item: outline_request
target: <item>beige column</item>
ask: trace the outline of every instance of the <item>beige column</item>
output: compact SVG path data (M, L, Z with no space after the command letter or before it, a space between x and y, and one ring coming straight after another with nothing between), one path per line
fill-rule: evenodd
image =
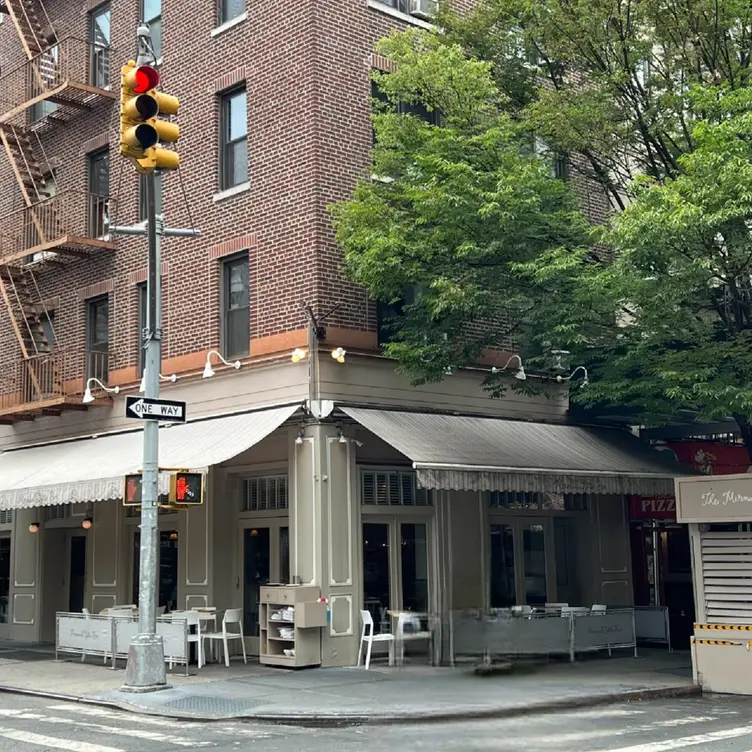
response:
M41 568L42 528L37 534L29 533L28 526L34 522L40 522L43 518L44 510L34 509L15 510L13 540L11 545L12 571L10 594L10 613L11 633L12 639L34 641L40 640L41 605Z
M340 443L337 428L332 425L320 424L307 427L302 444L296 444L297 430L290 431L291 481L290 519L291 535L291 574L294 582L318 586L329 602L330 624L323 630L322 649L322 666L346 666L355 664L360 634L359 613L362 601L361 544L355 451L353 442Z

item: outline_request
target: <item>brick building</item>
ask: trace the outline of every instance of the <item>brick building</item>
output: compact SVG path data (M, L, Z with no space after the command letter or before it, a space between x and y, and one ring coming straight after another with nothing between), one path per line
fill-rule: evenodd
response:
M314 583L329 600L332 619L324 634L322 661L326 666L354 663L363 607L371 611L379 628L389 629L387 610L410 609L444 617L451 609L560 601L626 603L632 596L623 494L662 492L674 470L618 431L567 426L565 392L490 400L480 388L484 368L465 370L437 384L412 389L380 354L376 304L344 278L325 207L347 195L370 162L370 71L381 63L372 53L374 42L394 28L429 25L419 0L303 0L293 5L235 0L164 2L157 0L4 0L0 1L0 217L0 348L5 366L0 377L0 638L53 640L56 611L104 608L137 601L138 517L121 503L123 477L140 469L140 434L124 416L124 395L139 393L147 258L144 238L107 236L105 215L120 225L138 222L142 212L139 178L117 152L119 69L135 53L135 30L141 17L149 21L161 61L162 90L179 97L181 173L161 177L160 201L168 225L200 227L200 239L167 238L163 245L163 374L179 378L164 385L165 397L188 401L190 424L162 430L160 465L206 470L208 492L204 506L160 515L160 605L169 610L205 605L243 607L249 648L257 653L273 649L258 633L259 582ZM330 310L321 330L313 330L304 305L319 319ZM88 381L95 400L81 403ZM341 362L329 355L339 347L347 352Z

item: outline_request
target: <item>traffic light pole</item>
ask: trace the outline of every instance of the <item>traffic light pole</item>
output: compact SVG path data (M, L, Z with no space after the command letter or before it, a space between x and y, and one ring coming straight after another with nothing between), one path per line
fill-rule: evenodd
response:
M163 641L156 631L157 591L157 577L159 569L158 529L159 471L158 451L159 433L159 421L147 420L144 426L143 465L139 565L139 628L129 647L123 691L148 692L167 688ZM108 231L114 234L147 235L148 241L147 308L146 330L141 334L146 341L145 374L145 397L159 398L159 376L161 364L162 317L161 306L161 237L166 236L196 237L201 233L196 229L164 228L163 215L156 215L155 181L154 170L145 174L147 219L145 224L130 227L108 226Z

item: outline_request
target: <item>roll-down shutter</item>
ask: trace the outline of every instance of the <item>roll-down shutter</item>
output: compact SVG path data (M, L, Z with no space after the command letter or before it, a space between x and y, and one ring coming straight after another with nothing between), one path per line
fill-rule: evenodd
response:
M752 532L706 532L701 534L701 565L707 622L719 624L752 624Z

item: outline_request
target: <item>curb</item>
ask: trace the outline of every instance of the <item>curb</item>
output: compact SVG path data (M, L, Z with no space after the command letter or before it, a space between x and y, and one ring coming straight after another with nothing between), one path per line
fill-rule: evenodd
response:
M239 722L310 727L376 726L394 724L418 724L441 723L463 720L500 719L555 712L620 703L699 695L703 693L700 686L688 685L580 696L518 706L474 709L470 708L423 712L417 711L397 713L353 714L344 713L300 714L270 713L204 716L176 711L164 713L154 708L147 708L129 703L35 690L10 687L0 685L0 693L16 694L96 706L145 715L207 723L232 720Z

